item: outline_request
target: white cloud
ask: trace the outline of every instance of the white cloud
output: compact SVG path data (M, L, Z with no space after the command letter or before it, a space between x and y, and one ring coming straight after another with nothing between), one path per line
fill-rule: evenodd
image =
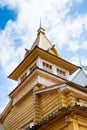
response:
M76 55L72 57L71 60L72 63L79 66L80 64L80 60L78 56Z
M0 64L3 68L4 69L4 73L7 75L14 69L23 58L24 54L24 48L30 49L31 46L36 36L36 32L39 26L40 19L40 15L42 19L42 27L44 27L47 29L46 31L50 40L54 43L55 43L57 48L61 49L65 49L75 52L80 49L87 49L87 39L81 37L85 29L86 34L87 32L87 13L83 14L82 15L76 12L75 14L69 14L70 11L74 4L81 4L82 0L4 0L0 0L0 6L4 6L6 5L11 9L15 9L13 10L17 11L17 17L16 21L8 21L8 22L5 29L2 31L0 31ZM72 62L78 65L79 63L79 57L77 56L73 57L72 55L71 59L71 63ZM11 90L12 90L12 86L11 85L7 88Z
M87 58L82 55L82 56L75 55L71 57L73 58L70 59L70 62L74 64L79 66L84 65L82 66L87 66Z
M18 57L23 57L24 51L23 49L26 47L30 48L31 45L33 40L32 40L34 36L33 37L34 30L35 32L39 23L39 19L41 14L42 16L45 12L49 11L52 6L52 2L53 3L55 7L56 4L52 0L48 2L44 1L38 1L38 2L34 0L32 1L21 0L23 1L19 2L21 1L12 0L14 1L9 0L5 1L2 2L2 5L6 5L5 4L9 6L9 8L13 8L13 9L17 8L18 10L18 14L17 21L13 22L12 21L8 21L7 25L5 29L6 30L1 31L0 34L1 47L0 48L1 52L0 55L1 61L0 61L2 66L3 66L7 74L9 69L7 68L10 66L15 65L11 68L14 68L17 64L19 61ZM61 3L63 2L56 2L58 6L59 5L63 4ZM16 46L17 43L14 41L18 41L19 47ZM53 7L52 11L54 9ZM62 6L59 6L60 7Z
M67 50L68 49L72 51L76 51L82 48L83 48L84 42L86 43L87 39L87 37L85 40L82 36L86 33L87 33L87 21L86 23L87 19L87 14L83 15L77 15L77 17L73 19L73 17L67 16L67 18L64 22L64 19L59 21L61 22L55 26L57 27L51 29L50 35L51 35L54 40L55 38L55 43L59 43L58 44L57 46L60 48L64 48L62 47L67 46Z
M4 1L0 1L0 5L5 6L6 4L9 8L13 9L17 9L17 14L18 12L17 19L15 22L9 21L8 22L6 27L5 30L1 31L0 34L1 47L0 48L1 53L0 54L1 61L0 62L4 69L6 74L8 74L9 70L8 67L6 70L6 66L12 68L11 71L19 62L23 57L24 53L24 48L26 48L30 49L36 34L36 30L38 29L39 25L40 16L42 16L42 26L44 26L49 29L47 31L47 32L49 36L50 40L56 44L57 48L61 49L65 46L67 46L67 50L68 49L72 51L77 51L77 50L85 47L87 43L87 39L83 41L80 42L81 38L81 35L85 28L86 32L87 30L87 14L79 15L81 14L70 15L69 12L71 8L73 5L74 4L78 3L78 4L82 2L82 0L76 0L78 1L72 0L59 0L61 1L55 0L48 0L48 3L46 0L42 1L38 0L31 0L33 1L27 0L20 0L22 1L14 0L2 0ZM78 44L82 43L81 44L81 45Z

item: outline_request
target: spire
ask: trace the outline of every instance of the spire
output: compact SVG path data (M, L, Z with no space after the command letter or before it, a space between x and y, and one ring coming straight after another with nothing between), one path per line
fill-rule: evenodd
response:
M36 46L43 49L44 50L46 50L48 52L60 57L60 56L55 48L55 45L52 45L52 44L48 39L45 34L45 29L41 27L41 17L40 19L40 27L37 31L37 36L30 50L33 50Z
M40 29L41 27L41 16L40 18Z
M41 34L39 33L45 34L45 29L43 28L42 27L41 16L40 18L40 22L39 29L37 31L37 35Z
M39 35L41 33L45 35L45 28L44 30L41 26L37 31L37 35Z

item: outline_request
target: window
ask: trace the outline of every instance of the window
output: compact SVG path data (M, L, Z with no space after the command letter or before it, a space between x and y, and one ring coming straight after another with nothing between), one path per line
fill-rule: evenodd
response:
M27 76L27 72L25 72L23 76L21 78L21 82L23 82Z
M36 67L36 62L30 69L30 73L34 71Z
M43 68L49 71L53 70L52 69L52 65L51 65L47 63L43 62Z
M66 72L64 70L57 68L57 74L62 74L60 75L66 76Z

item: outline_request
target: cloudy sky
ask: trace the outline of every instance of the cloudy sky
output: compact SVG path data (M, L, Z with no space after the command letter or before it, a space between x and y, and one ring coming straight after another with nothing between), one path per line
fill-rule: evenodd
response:
M25 48L30 49L31 46L36 37L37 33L37 29L39 28L40 22L40 16L42 21L41 23L43 28L45 28L47 37L48 37L51 42L56 45L56 47L62 57L67 60L79 66L79 62L80 60L83 65L87 65L87 0L0 0L0 111L1 113L4 107L5 107L9 100L8 95L17 85L17 83L7 78L7 77L14 69L20 62L23 59L25 51Z

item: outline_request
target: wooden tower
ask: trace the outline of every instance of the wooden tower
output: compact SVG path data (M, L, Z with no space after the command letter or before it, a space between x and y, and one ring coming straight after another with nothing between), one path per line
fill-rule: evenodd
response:
M3 126L5 130L87 130L87 89L86 89L81 86L69 81L69 76L76 71L79 67L74 65L63 59L61 57L55 48L55 46L50 43L45 34L45 30L44 29L40 27L37 32L37 37L30 50L26 50L26 52L23 60L17 67L9 76L9 78L17 81L18 82L18 86L9 94L10 100L9 104L7 106L3 112L0 118L0 121Z

